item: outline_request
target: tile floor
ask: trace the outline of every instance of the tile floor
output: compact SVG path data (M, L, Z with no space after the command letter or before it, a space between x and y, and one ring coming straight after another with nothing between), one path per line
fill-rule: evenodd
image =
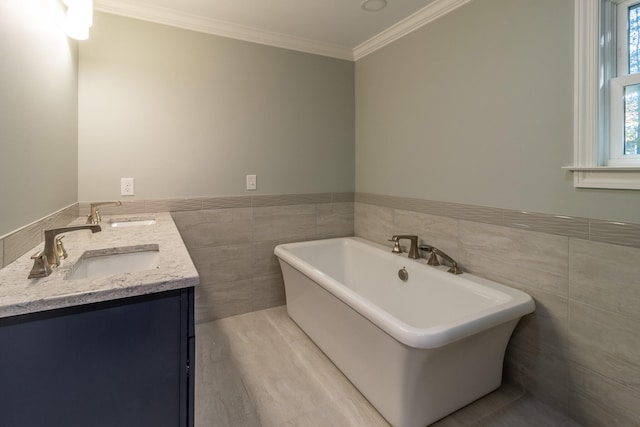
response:
M367 427L390 426L382 417L287 315L285 306L273 308L196 325L197 337L195 427L272 427L313 427L340 426ZM521 427L579 427L579 425L522 393L516 386L505 386L432 425L439 427L487 427L492 426Z

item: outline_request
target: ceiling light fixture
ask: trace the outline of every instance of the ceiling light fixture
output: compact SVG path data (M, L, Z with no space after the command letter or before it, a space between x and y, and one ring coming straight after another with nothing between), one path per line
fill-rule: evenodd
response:
M89 36L89 29L93 23L93 0L63 0L63 2L67 7L65 26L66 26L65 30L68 36L77 40L86 40Z
M387 1L385 0L363 0L360 5L363 10L371 12L375 12L379 11L383 9L387 6Z

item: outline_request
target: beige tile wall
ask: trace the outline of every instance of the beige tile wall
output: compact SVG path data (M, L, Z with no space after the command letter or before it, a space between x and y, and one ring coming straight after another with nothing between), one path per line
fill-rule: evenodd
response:
M571 364L570 410L575 419L591 425L640 425L640 249L604 243L572 239L570 245L569 353Z
M260 196L248 198L246 203L215 204L208 200L199 210L172 211L172 215L200 276L200 284L196 289L196 322L199 323L285 304L284 287L279 265L273 251L277 244L288 242L353 235L354 213L353 194L335 194Z
M640 284L640 227L636 225L550 215L478 208L478 215L474 221L474 207L444 203L356 193L354 234L384 244L392 234L407 233L419 235L421 242L439 247L456 259L465 271L526 291L536 300L536 312L521 319L507 350L505 376L510 381L517 382L538 399L553 406L586 426L640 426Z

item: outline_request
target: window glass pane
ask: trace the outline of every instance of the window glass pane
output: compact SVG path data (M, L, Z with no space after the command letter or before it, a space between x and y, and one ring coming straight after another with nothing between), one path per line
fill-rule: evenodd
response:
M628 34L629 74L640 72L640 4L637 4L628 8Z
M640 154L640 147L639 140L640 134L639 130L640 125L639 118L640 94L640 84L625 86L624 101L625 105L624 110L624 155L635 155Z

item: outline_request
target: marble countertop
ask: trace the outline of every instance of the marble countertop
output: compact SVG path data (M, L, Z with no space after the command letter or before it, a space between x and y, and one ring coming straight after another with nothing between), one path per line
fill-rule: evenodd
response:
M199 283L199 277L180 235L169 213L156 213L147 215L123 215L103 216L101 224L102 231L94 234L89 230L83 230L64 233L64 246L69 256L46 278L27 279L34 262L30 257L44 247L43 242L12 263L0 270L0 318L135 296L194 286ZM86 250L108 250L118 247L153 245L159 245L159 268L131 273L108 275L90 278L66 279L74 270L74 266ZM111 227L111 221L154 218L156 224L116 228ZM81 217L69 225L80 225L85 223L86 218Z

